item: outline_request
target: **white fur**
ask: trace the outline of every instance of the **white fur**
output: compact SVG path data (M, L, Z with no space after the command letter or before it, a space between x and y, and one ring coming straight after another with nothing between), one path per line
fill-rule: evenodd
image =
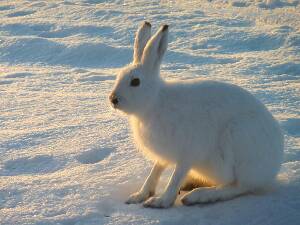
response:
M159 69L167 44L168 29L162 27L146 44L135 44L134 52L136 56L133 63L122 70L118 77L116 84L112 93L118 97L119 103L116 108L128 114L136 143L143 152L155 162L153 169L140 191L130 196L127 203L136 203L145 201L144 206L149 207L169 207L174 203L181 185L186 176L191 173L212 184L212 187L195 189L183 197L182 202L187 205L199 203L230 199L242 194L266 188L272 184L280 168L283 155L283 136L277 122L263 104L247 91L235 85L213 81L167 82L160 78ZM158 180L164 168L169 165L174 165L175 169L172 175L164 193L158 197L151 197L154 193ZM149 33L150 26L143 24L136 37L149 37L145 32ZM141 82L138 87L130 87L131 78L139 78ZM135 43L145 43L140 40ZM138 52L144 52L141 56Z

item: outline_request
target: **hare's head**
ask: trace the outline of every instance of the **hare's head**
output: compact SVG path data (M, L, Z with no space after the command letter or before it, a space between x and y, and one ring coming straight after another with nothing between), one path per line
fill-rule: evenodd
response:
M134 46L133 62L121 70L117 77L117 79L113 90L109 97L111 103L113 107L122 111L128 114L139 114L146 110L149 106L155 102L162 83L159 74L160 65L167 47L168 25L162 26L151 38L151 24L148 22L144 22L142 26L137 30Z

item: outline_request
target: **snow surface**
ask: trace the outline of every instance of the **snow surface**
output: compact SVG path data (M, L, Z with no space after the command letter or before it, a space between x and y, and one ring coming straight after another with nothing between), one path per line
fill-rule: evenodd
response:
M5 225L30 224L62 224L66 225L97 224L282 224L299 224L300 218L300 8L299 1L267 0L238 1L234 0L194 1L98 0L7 1L1 0L0 6L0 223ZM146 209L139 205L127 205L123 203L128 195L140 187L152 164L135 150L126 119L109 107L107 97L112 87L118 68L131 61L134 34L138 25L144 20L149 20L156 29L162 23L170 24L170 44L162 68L162 74L167 79L187 79L201 77L235 83L249 90L265 103L282 125L286 138L285 159L279 176L281 183L277 189L267 194L240 197L231 201L190 207L182 206L178 200L174 207L166 210ZM161 179L160 192L167 181L168 170Z

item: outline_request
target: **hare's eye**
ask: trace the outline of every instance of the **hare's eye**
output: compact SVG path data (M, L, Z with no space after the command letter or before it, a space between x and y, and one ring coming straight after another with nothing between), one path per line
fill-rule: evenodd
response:
M140 82L140 79L138 78L133 78L131 81L130 86L136 87L139 86Z

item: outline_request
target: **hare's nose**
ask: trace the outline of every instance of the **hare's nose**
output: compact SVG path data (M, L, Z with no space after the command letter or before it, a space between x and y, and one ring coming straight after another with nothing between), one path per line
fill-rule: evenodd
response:
M109 97L109 99L113 105L117 105L119 101L117 97L113 92Z

